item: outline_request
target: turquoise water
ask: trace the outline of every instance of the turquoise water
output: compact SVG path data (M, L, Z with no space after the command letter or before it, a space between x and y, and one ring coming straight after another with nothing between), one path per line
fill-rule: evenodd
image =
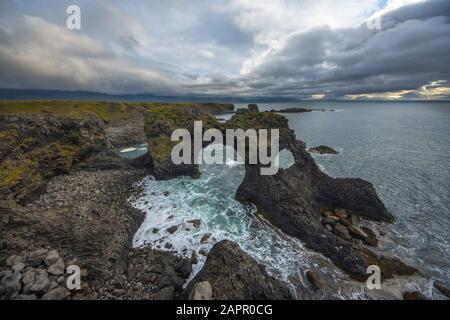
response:
M445 103L320 103L297 103L259 104L261 110L292 107L336 109L336 112L317 112L298 114L285 114L298 137L310 146L324 144L340 150L340 155L314 156L319 165L330 175L338 177L360 177L372 182L389 210L396 218L398 222L388 227L390 236L380 243L381 249L398 256L417 267L427 275L449 283L450 275L450 212L450 176L448 168L450 157L450 105ZM147 213L145 221L134 237L135 246L148 245L158 249L171 251L189 258L194 250L199 259L192 276L199 270L206 259L200 252L208 252L215 242L224 239L231 239L267 268L270 273L289 283L294 287L304 282L304 271L311 269L318 270L332 284L331 297L344 298L364 298L365 289L351 281L324 258L304 248L299 241L285 236L255 214L255 210L250 206L244 206L234 199L237 188L243 179L245 172L242 166L229 161L224 165L201 166L202 177L195 180L183 177L167 181L155 181L151 176L142 181L144 192L138 199L132 199L133 204ZM420 289L431 296L430 283L416 280L391 285L412 289ZM201 219L201 227L195 228L188 220ZM177 231L172 234L166 231L170 226L177 226ZM205 234L212 235L205 243L200 242ZM288 155L282 157L283 163Z

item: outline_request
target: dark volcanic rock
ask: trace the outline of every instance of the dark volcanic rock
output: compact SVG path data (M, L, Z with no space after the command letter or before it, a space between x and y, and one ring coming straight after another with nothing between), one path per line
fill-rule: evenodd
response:
M210 113L195 109L177 107L179 108L157 108L148 113L145 123L145 129L148 145L148 151L152 159L152 166L154 175L157 179L164 180L184 175L198 178L199 174L198 165L194 164L194 160L197 156L194 152L194 144L192 144L191 157L190 164L185 164L175 165L171 159L171 153L173 148L179 142L171 142L171 134L177 129L187 129L193 139L194 135L194 121L202 121L205 130L212 127L216 127L220 125L216 118Z
M311 153L322 154L338 154L338 151L330 147L322 145L319 146L310 148L307 150Z
M386 276L396 274L412 274L416 270L404 265L400 261L379 257L371 252L333 234L322 226L320 212L324 208L338 208L345 209L348 214L362 217L366 219L377 221L393 222L394 218L387 210L377 195L372 184L361 179L332 178L321 171L305 149L305 143L295 139L295 134L288 126L286 118L272 113L262 112L257 117L250 114L235 115L227 124L244 129L251 128L278 128L280 132L280 149L286 148L292 152L296 163L287 170L281 170L275 175L260 175L260 165L246 165L245 179L238 189L237 194L238 200L255 204L259 212L268 219L276 226L285 232L300 239L310 248L325 255L341 268L353 277L360 280L366 280L366 268L371 264L378 264Z
M251 112L259 112L259 109L257 104L249 104L248 107L248 111Z
M333 110L317 109L310 109L294 107L293 108L289 108L277 110L273 109L269 112L284 113L301 113L317 111L325 112L326 111L331 111Z
M450 289L445 286L444 283L443 283L439 281L435 281L433 285L438 290L444 295L449 298L450 298Z
M263 266L259 265L255 260L247 255L237 244L225 240L214 245L210 252L203 268L189 284L186 290L187 297L191 292L196 283L209 282L212 288L212 294L215 299L223 300L268 299L291 299L292 296L286 284L279 281L268 275Z
M194 110L179 110L175 113L159 111L148 116L146 129L155 172L158 178L164 179L182 175L199 176L198 167L194 165L174 165L170 159L171 150L170 135L175 128L184 127L191 131L194 120L205 119L203 129L211 128L226 129L278 129L280 134L280 149L290 150L295 160L294 165L273 175L261 175L261 164L245 165L246 172L244 180L237 190L236 198L240 201L251 203L257 206L259 212L274 225L290 235L299 238L310 248L325 255L338 266L356 279L363 280L367 279L366 268L373 263L379 265L384 276L412 274L416 270L403 264L398 260L377 255L358 244L353 242L345 226L358 217L374 221L393 222L394 218L387 210L379 198L372 184L362 179L333 178L322 172L306 149L304 143L296 139L294 131L289 128L287 118L272 112L244 113L237 113L223 125L208 116ZM322 225L320 212L327 211L327 208L340 210L352 219L336 217L342 225L336 232L331 224Z
M121 272L126 269L126 256L131 244L132 237L142 222L144 217L143 213L131 207L127 200L134 189L133 184L145 176L147 171L139 170L79 172L66 176L54 177L47 186L47 193L26 207L16 207L2 210L2 215L9 217L9 223L5 226L0 220L0 240L7 243L6 249L0 251L0 261L7 256L35 247L41 248L58 246L65 256L71 258L77 258L77 265L88 270L88 275L85 280L94 285L112 276L117 270ZM25 263L34 266L45 265L55 260L57 255L41 249L29 253ZM50 273L58 275L64 272L64 264L59 259L48 268Z
M94 113L86 113L82 118L69 115L41 114L29 114L17 116L0 115L0 201L7 201L26 202L34 194L39 191L45 191L45 186L49 179L57 175L69 173L76 168L83 166L87 158L97 152L107 149L107 141L104 129L104 123Z

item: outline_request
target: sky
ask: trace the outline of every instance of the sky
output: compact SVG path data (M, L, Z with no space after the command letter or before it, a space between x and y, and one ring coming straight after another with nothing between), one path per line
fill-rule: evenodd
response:
M345 99L354 100L450 99L450 0L181 0L98 0L0 0L0 88L73 90L94 91L113 94L148 94L181 96L274 97L297 100ZM81 30L70 30L65 24L70 15L65 12L69 5L78 5L81 11Z

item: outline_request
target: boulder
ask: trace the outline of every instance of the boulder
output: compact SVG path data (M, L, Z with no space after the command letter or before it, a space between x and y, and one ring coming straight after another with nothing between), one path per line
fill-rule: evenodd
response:
M370 246L376 247L377 245L378 247L378 241L376 235L370 228L366 227L362 227L361 230L368 236L364 239L364 243Z
M330 225L334 226L335 225L339 222L339 218L335 216L328 216L324 218L323 218L321 222L322 222L323 225Z
M323 284L321 280L317 274L315 272L311 271L307 271L306 274L306 278L313 288L314 290L318 290L322 288L323 286Z
M175 290L173 286L169 286L171 287L166 287L160 290L154 294L153 299L154 300L173 300L174 298L174 292Z
M191 220L186 221L194 226L194 227L199 228L201 225L201 219L195 219Z
M40 250L36 250L30 253L29 254L27 258L27 262L30 266L35 267L39 266L43 262L47 255L48 251L47 249L38 249Z
M336 215L339 219L344 220L342 219L347 219L348 215L346 210L344 209L335 209L334 214L335 212L335 217Z
M348 241L351 240L351 237L349 232L347 228L341 224L337 224L334 229L334 233L339 237L343 239Z
M42 300L62 300L70 296L70 291L67 289L63 287L56 287L42 296L41 299Z
M62 259L60 258L57 262L51 265L48 269L48 273L55 276L59 276L64 274L65 270L65 265Z
M171 234L175 233L177 231L178 227L176 226L172 226L168 228L167 227L166 231Z
M57 250L50 250L47 255L44 261L48 267L56 263L60 258L59 254Z
M15 264L11 267L11 270L14 272L20 272L24 269L26 265L24 263L20 262Z
M352 225L348 225L347 228L347 229L349 233L352 237L357 239L364 240L368 237L367 236L361 229L357 227Z
M10 297L14 295L19 293L22 287L21 281L22 277L21 273L19 272L15 272L7 271L3 276L0 283L0 296L3 296Z
M203 281L205 282L200 282L195 284L192 289L191 293L189 295L188 300L212 300L213 298L212 288L210 283L207 281Z
M53 284L47 275L42 275L38 274L35 279L34 283L30 286L30 291L39 295L44 294L51 288Z
M201 244L203 244L207 242L211 236L211 234L207 234L203 235L200 241Z

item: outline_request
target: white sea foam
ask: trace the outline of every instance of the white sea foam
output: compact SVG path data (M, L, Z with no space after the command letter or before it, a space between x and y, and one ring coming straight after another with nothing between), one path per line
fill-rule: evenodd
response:
M138 149L134 147L130 147L128 148L127 148L120 150L120 153L125 153L132 152L137 150Z

